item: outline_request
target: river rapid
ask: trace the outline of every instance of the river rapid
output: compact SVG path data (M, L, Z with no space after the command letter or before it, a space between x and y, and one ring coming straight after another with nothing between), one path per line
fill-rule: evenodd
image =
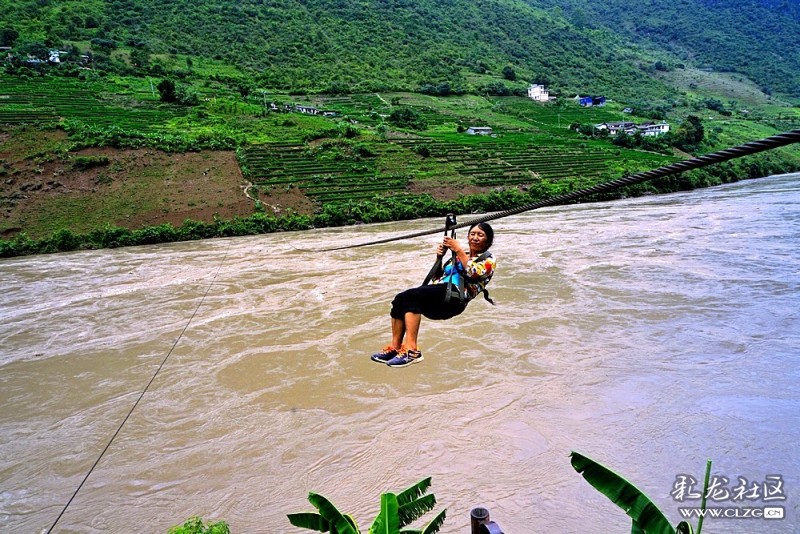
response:
M161 533L193 515L228 521L234 533L299 533L285 514L309 510L308 491L323 493L342 511L353 514L365 532L378 510L381 492L401 490L431 475L438 509L448 508L442 533L469 533L469 510L483 505L507 534L629 532L631 520L571 468L569 454L574 450L603 463L645 491L675 526L681 506L699 506L699 500L675 500L679 476L690 475L701 485L707 457L713 460L712 475L728 479L729 498L720 492L709 505L721 507L783 507L784 519L706 519L702 533L800 532L800 175L785 175L678 194L543 209L495 221L497 273L490 286L495 308L479 297L462 316L446 322L423 321L419 342L426 360L408 368L394 369L369 361L369 355L389 342L388 306L395 292L420 283L431 265L440 235L330 253L323 250L442 226L438 219L0 260L0 532L37 533L50 528L163 362L163 367L59 521L54 533ZM769 499L734 499L740 476L758 485L777 475L783 484Z

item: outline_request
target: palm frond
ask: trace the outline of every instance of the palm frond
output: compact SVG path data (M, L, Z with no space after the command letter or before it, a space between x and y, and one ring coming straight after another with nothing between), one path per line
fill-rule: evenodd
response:
M622 477L594 461L574 451L571 454L571 462L574 469L578 472L594 487L625 511L627 515L631 517L635 526L650 534L675 534L675 530L663 514L644 493Z

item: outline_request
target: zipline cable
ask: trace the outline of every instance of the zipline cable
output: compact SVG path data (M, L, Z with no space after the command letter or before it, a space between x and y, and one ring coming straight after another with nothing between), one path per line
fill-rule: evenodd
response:
M163 360L111 438L72 495L48 530L47 534L51 533L74 499L110 447L114 440L118 435L129 418L164 366L199 310L217 278L220 271L225 262L232 243L231 242L225 252L224 256L217 269L203 296L186 324Z
M450 229L456 229L509 216L544 207L565 204L586 196L610 191L623 187L637 184L654 179L668 176L749 155L800 142L800 128L720 151L667 165L656 169L639 173L529 204L459 223ZM353 245L324 249L323 252L334 251L386 243L439 233L443 229L437 228L432 230L425 231Z

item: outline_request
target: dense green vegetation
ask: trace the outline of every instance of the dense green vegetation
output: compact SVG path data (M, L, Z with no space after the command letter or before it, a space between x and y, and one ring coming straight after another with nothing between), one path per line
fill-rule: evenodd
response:
M0 1L0 27L8 28L6 43L44 57L46 46L64 46L68 43L91 43L94 65L120 72L147 72L157 75L176 68L189 72L197 61L191 67L178 57L207 58L237 66L255 86L291 91L358 92L381 90L416 90L426 86L439 88L437 94L460 93L485 87L511 63L520 89L525 79L546 82L566 94L580 91L611 92L613 86L619 95L634 96L629 89L635 87L651 96L667 93L663 84L648 82L646 74L629 61L636 56L610 32L583 32L560 17L540 8L507 0L491 0L481 5L464 0L438 4L429 0L390 0L368 3L315 0L304 2L285 0L228 2L179 0L167 4L150 0L115 0L82 3L29 0Z
M440 94L488 89L500 79L512 88L524 88L524 81L547 83L555 94L566 96L581 92L605 93L616 98L669 98L669 88L647 75L681 65L743 73L768 90L800 96L800 59L796 51L800 34L800 7L784 0L688 0L680 4L666 0L631 4L622 0L589 3L584 0L531 1L493 0L479 4L462 0L443 3L427 0L386 0L364 3L323 0L244 0L239 2L126 0L88 1L0 0L0 44L46 59L48 47L64 47L76 54L91 49L95 67L158 75L171 70L210 73L215 67L208 60L235 66L247 83L272 89L348 93L378 90L418 90L425 87Z
M227 523L223 521L210 521L206 523L199 517L191 517L181 525L174 526L169 529L167 534L230 534L230 529Z
M652 67L656 70L670 70L680 63L706 69L744 74L753 80L767 93L778 92L800 97L800 55L797 50L800 39L800 4L787 0L693 0L682 2L663 0L647 2L630 2L626 0L606 0L602 2L587 2L583 0L554 0L554 4L562 7L569 20L579 27L601 29L612 28L622 36L669 53Z
M725 1L689 0L678 9L664 0L628 7L615 0L598 5L576 0L558 0L557 6L501 0L479 5L462 0L447 2L387 0L367 5L319 0L246 0L239 2L120 0L98 1L0 0L0 46L10 48L0 76L0 127L13 137L17 125L63 129L69 142L25 156L36 161L65 161L73 172L109 167L96 181L100 192L116 166L107 159L71 155L82 147L153 148L173 152L233 149L262 211L233 221L187 222L178 229L167 224L146 229L118 228L110 222L93 232L64 214L56 216L61 232L30 218L16 239L0 242L2 255L123 245L396 219L505 208L669 163L688 154L709 152L800 126L795 45L799 41L797 6L766 0L750 0L759 15L749 25ZM791 148L618 192L627 195L692 188L800 168L800 150ZM641 121L666 119L673 129L666 137L607 136L594 125L620 120ZM276 219L263 210L272 195L298 190L316 206L315 211ZM537 104L524 96L529 82L546 83L556 101ZM470 200L438 201L426 191L440 189L482 191ZM579 107L574 94L604 94L610 103L603 107ZM0 174L13 186L18 167L0 160ZM466 135L470 126L491 126L493 137ZM295 103L326 110L326 116L297 112ZM9 210L24 191L0 199L0 207ZM696 66L732 71L728 75L699 70ZM116 205L136 205L135 199L120 198ZM0 231L7 232L16 225L0 221ZM61 50L58 63L52 60L52 50ZM714 21L713 31L700 20Z

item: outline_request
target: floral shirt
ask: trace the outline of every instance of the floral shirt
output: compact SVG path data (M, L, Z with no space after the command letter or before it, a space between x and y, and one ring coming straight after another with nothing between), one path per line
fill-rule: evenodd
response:
M448 262L440 275L432 280L430 284L441 284L450 282L451 278L453 283L458 285L460 276L464 276L465 298L465 303L470 301L482 292L491 279L494 273L496 265L496 261L494 257L491 253L472 258L468 262L466 268L462 267L461 263L456 261L457 268L454 271L452 263Z

